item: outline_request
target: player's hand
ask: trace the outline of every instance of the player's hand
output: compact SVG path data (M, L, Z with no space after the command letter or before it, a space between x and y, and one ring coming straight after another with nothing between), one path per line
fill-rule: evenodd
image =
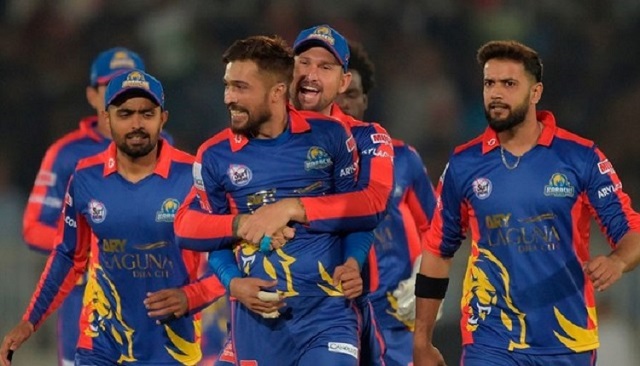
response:
M258 244L264 236L273 237L276 233L287 225L301 208L296 199L284 199L271 204L266 204L259 208L252 214L242 218L239 223L237 235L246 240L253 243Z
M583 268L585 272L592 282L596 291L603 291L619 280L622 276L626 264L614 254L607 256L600 255L585 264Z
M184 290L177 288L172 288L170 289L166 289L155 292L148 293L143 303L148 311L148 316L152 318L160 318L155 322L159 324L167 318L171 320L176 319L187 313L188 309L188 300Z
M363 293L363 282L358 264L353 258L349 258L344 264L336 267L333 276L333 285L337 286L341 285L344 296L348 299L353 299L359 296Z
M277 284L277 281L269 281L257 278L247 277L242 278L234 278L230 283L230 296L234 297L250 310L264 316L276 312L285 305L282 295L279 295L277 302L272 299L266 299L258 293L273 287Z
M287 226L285 226L276 231L271 238L271 250L281 249L285 244L295 236L295 229Z
M4 366L8 366L12 363L9 359L9 354L15 352L34 332L34 326L29 322L23 320L8 333L4 338L0 347L0 365Z
M413 357L413 366L446 366L443 356L437 348L431 344L424 345L418 342L414 344Z

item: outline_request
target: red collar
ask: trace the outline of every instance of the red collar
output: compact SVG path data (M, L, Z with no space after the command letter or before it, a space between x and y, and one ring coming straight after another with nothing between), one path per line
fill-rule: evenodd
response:
M162 138L158 142L158 148L160 151L155 168L153 172L154 173L166 179L168 178L174 148ZM113 173L117 172L117 161L116 156L117 152L117 148L114 142L111 142L108 148L102 153L104 164L103 176L107 176Z
M544 127L541 134L538 139L537 144L544 146L550 146L557 129L555 118L550 111L538 111L536 115L538 121L542 123ZM495 131L489 127L487 127L482 136L482 153L485 154L500 146L499 140Z
M302 133L308 131L311 127L304 116L290 104L288 104L287 107L288 121L289 119L288 127L291 133ZM232 152L236 152L242 149L248 143L250 139L243 135L233 133L231 129L227 129L228 139L229 139Z

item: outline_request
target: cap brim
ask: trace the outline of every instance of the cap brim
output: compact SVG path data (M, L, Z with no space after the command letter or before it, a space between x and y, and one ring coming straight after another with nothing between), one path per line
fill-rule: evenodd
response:
M121 74L127 71L129 71L129 69L117 69L109 74L98 77L96 79L95 85L105 85L109 83L112 79Z
M136 91L141 93L147 96L159 106L162 108L164 108L163 104L160 101L158 97L147 89L143 88L133 87L120 90L111 97L107 102L105 108L112 104L114 100L115 100L120 96L124 94L132 91Z
M322 40L318 39L310 38L312 39L306 39L300 42L294 46L294 53L297 55L313 47L321 47L326 49L330 51L338 61L340 65L344 68L344 64L340 56L334 47L328 43Z

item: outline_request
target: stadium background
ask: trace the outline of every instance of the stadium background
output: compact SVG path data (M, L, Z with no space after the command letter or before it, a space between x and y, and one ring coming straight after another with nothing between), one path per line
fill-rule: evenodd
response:
M481 71L475 62L475 50L488 39L518 39L537 49L544 61L544 94L539 107L554 111L560 125L597 141L614 165L639 210L640 194L640 145L637 141L640 104L640 41L640 2L629 0L522 0L346 0L300 1L220 0L150 1L62 0L58 1L0 0L0 267L0 331L2 335L18 321L46 258L25 248L20 238L21 212L45 148L57 138L76 127L80 117L93 113L83 97L91 61L100 50L120 45L134 49L144 57L148 71L159 77L165 87L170 120L167 129L175 136L177 146L191 152L209 135L228 125L223 100L221 53L236 39L255 34L278 34L291 43L301 29L325 22L366 46L377 68L377 86L371 94L367 119L381 121L393 136L408 141L420 151L435 183L453 147L482 131L486 124L482 110ZM598 296L603 345L600 352L600 365L634 365L640 357L634 341L640 327L640 270L622 279L614 288ZM459 353L458 303L465 251L458 254L450 293L437 340L452 365ZM16 356L17 365L50 365L54 363L54 322L51 318L43 329ZM591 252L598 253L608 249L596 229Z

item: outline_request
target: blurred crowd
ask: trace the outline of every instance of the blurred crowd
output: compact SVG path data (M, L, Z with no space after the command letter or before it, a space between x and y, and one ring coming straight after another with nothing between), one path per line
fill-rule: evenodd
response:
M146 61L147 69L163 81L170 118L167 127L179 147L193 153L205 138L228 125L228 114L222 102L223 91L221 54L234 40L253 34L278 34L291 43L301 29L325 22L365 46L376 65L377 87L371 92L367 120L380 121L393 136L406 140L417 148L426 163L435 185L453 147L480 133L486 126L482 104L482 72L475 60L475 51L490 39L515 39L534 47L543 58L545 90L539 108L553 110L560 126L595 140L612 161L636 207L640 210L640 169L636 169L640 146L634 139L640 130L637 120L640 110L640 41L640 2L633 0L523 0L326 0L322 1L262 0L58 0L0 0L0 193L3 216L20 208L30 188L47 145L76 126L81 117L93 113L85 98L90 62L100 51L115 46L125 46L138 52ZM637 273L621 286L617 314L640 326L640 318L633 309L640 308L640 298L623 289L640 284Z

